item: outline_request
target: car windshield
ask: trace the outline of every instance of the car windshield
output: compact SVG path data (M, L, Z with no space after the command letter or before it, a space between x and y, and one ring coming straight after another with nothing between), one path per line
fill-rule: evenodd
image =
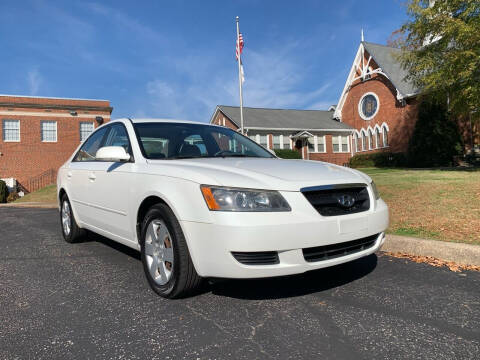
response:
M270 158L274 157L271 153L247 137L240 134L228 128L206 125L186 123L171 123L154 122L150 123L135 123L134 126L140 146L145 157L149 159L171 159L225 157L251 157Z

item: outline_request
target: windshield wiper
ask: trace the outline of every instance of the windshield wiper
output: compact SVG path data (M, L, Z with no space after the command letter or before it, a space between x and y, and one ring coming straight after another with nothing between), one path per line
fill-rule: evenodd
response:
M201 156L188 156L178 155L176 156L172 156L167 158L167 160L184 159L201 158L203 157Z
M255 156L232 152L228 150L222 150L215 153L213 157L257 157Z

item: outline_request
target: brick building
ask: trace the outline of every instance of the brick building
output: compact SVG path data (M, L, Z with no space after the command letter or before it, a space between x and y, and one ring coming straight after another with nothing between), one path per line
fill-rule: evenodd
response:
M346 163L350 157L358 153L368 153L382 151L405 152L414 129L418 113L417 98L419 91L404 79L407 74L397 59L398 49L362 41L359 46L337 106L331 106L330 111L283 110L244 108L244 126L247 131L247 135L263 145L273 149L281 146L295 149L301 152L304 159L320 160L340 164ZM217 106L211 119L211 123L228 126L238 130L240 122L239 107ZM466 121L461 127L466 145L472 147L479 142L478 130L474 130L470 122Z
M99 125L110 120L112 109L108 100L93 100L18 96L0 95L0 116L1 122L0 133L0 178L15 178L18 184L27 191L31 191L54 181L57 169L65 162L82 140L86 137Z
M406 72L397 60L399 49L361 41L333 117L355 129L351 141L353 150L353 154L388 150L392 152L405 152L414 129L417 116L417 96L419 92L409 82L405 81Z
M298 110L254 108L244 107L244 118L245 124L244 129L250 138L265 147L272 149L295 149L301 152L303 159L325 161L340 164L347 163L351 155L350 139L354 129L346 124L333 119L333 107L330 111L316 110ZM240 114L239 107L226 106L220 105L216 109L211 119L210 123L229 127L236 130L240 127Z

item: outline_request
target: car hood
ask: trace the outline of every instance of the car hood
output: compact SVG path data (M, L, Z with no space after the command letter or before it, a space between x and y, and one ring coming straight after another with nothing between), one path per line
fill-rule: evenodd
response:
M184 159L178 160L149 160L147 165L150 173L152 172L163 175L177 177L203 184L251 188L268 189L288 191L297 191L304 187L322 185L346 183L364 183L368 184L371 180L367 175L355 170L327 163L316 161L256 158L225 158Z

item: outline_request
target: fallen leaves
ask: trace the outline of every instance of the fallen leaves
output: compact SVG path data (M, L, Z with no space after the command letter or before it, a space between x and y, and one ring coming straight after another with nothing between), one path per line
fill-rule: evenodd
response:
M451 271L455 272L459 272L467 270L476 271L480 271L480 266L458 264L451 261L447 261L439 259L434 257L428 256L420 256L403 253L398 253L384 252L386 255L397 258L403 258L418 263L425 263L432 266L437 267L444 267L442 266L448 267Z

